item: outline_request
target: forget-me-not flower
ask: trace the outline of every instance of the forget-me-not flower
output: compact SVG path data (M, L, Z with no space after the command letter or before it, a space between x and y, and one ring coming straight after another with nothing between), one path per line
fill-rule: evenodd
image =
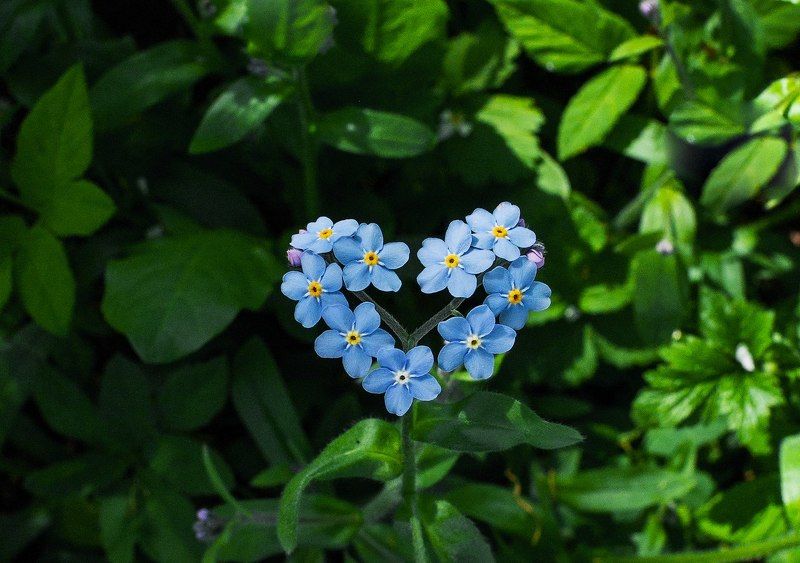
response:
M365 377L372 364L372 360L382 348L394 347L394 338L387 332L380 328L380 317L373 304L368 302L359 304L352 312L348 307L341 305L327 306L322 313L323 319L331 329L324 332L316 339L314 346L316 353L322 358L342 358L345 370L350 377L355 378Z
M343 237L349 237L353 235L358 228L358 222L353 219L342 220L335 223L327 217L323 216L308 224L305 232L301 232L292 236L291 245L297 249L306 250L316 253L325 253L331 251L335 242Z
M473 213L467 216L466 220L473 232L473 246L480 249L490 249L499 257L509 261L513 261L520 256L520 248L528 248L534 245L536 241L536 236L529 228L519 225L520 217L520 207L507 202L501 202L491 214L485 209L475 209Z
M438 324L438 331L446 342L438 356L439 367L446 371L454 371L462 362L472 378L479 380L490 378L494 370L494 355L507 352L513 347L516 335L515 331L506 325L496 324L495 317L488 305L480 305L469 312L466 317L454 317Z
M364 289L371 283L380 291L398 291L401 286L401 282L394 270L401 267L408 261L410 252L409 247L404 243L400 242L384 243L383 237L380 227L375 223L359 225L355 238L340 238L334 245L334 254L339 261L345 265L343 273L345 285L349 291L360 291Z
M483 279L483 284L488 296L484 302L499 319L501 323L517 330L521 329L525 325L529 312L546 310L550 305L551 289L544 283L534 281L537 271L536 264L526 257L521 257L510 264L508 268L498 266L486 274Z
M476 289L477 285L476 275L485 271L491 266L494 260L494 255L491 251L472 248L472 234L468 225L461 220L451 221L443 240L436 238L426 238L417 254L420 261L425 267L417 279L423 293L433 293L443 290L446 286L453 297L470 297Z
M430 372L433 366L434 360L431 350L426 346L418 346L405 353L396 348L385 348L379 351L377 359L381 366L367 375L362 382L364 389L371 393L378 394L385 393L385 404L387 411L399 416L404 415L409 409L414 399L428 401L435 399L441 391L441 386Z
M306 251L301 258L302 271L290 271L283 276L281 291L287 297L298 302L295 308L294 317L303 327L308 328L315 326L320 319L324 307L337 304L347 305L346 299L340 291L342 284L342 268L337 264L330 264L326 266L326 262L322 257Z

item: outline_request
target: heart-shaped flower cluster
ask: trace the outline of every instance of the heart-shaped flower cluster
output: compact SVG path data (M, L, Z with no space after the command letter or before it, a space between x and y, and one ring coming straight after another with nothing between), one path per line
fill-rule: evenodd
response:
M280 291L296 303L294 317L303 326L310 329L322 319L329 328L316 339L314 349L321 358L341 358L346 374L355 379L363 378L362 385L369 393L384 394L387 411L400 416L407 412L414 400L431 401L441 393L440 383L432 373L435 358L429 347L416 345L435 325L445 342L436 359L441 372L451 372L463 365L474 380L488 379L494 372L494 357L509 351L516 340L516 330L523 328L530 312L543 310L550 306L551 288L535 279L537 271L544 263L544 248L525 224L516 205L504 201L492 213L479 208L464 219L452 221L446 231L444 239L426 238L417 255L424 268L417 278L421 291L428 294L447 290L455 299L418 329L409 333L363 291L371 285L381 291L397 292L403 284L395 271L408 263L410 248L403 242L385 242L378 224L358 224L353 218L335 222L326 217L321 217L293 236L287 255L290 265L297 268L284 275ZM464 300L473 296L480 284L487 292L485 300L462 317L453 312ZM352 310L342 290L343 286L362 302ZM381 321L394 332L394 337L381 327ZM400 340L400 350L396 346L395 337ZM373 360L379 365L373 369Z

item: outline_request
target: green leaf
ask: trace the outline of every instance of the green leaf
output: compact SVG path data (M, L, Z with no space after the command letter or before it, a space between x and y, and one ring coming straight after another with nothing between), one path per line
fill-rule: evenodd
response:
M219 333L231 322L242 308L254 310L261 306L277 278L276 264L259 240L228 230L214 230L151 241L141 245L131 257L110 262L106 271L106 286L101 309L110 325L127 336L138 353L147 362L162 363L172 361L197 350Z
M443 563L454 563L465 561L495 562L495 560L489 545L474 523L464 516L451 504L444 500L433 500L422 507L422 521L425 535L432 548L437 560Z
M244 34L248 42L248 50L255 55L270 60L276 59L293 64L305 62L315 56L331 35L335 21L334 16L327 4L321 0L247 0L247 16L244 27Z
M516 69L515 60L519 53L519 47L517 43L506 36L496 25L482 25L476 33L463 32L450 41L442 66L443 80L446 87L456 96L500 87Z
M483 452L505 450L521 444L527 444L544 449L553 449L572 445L582 440L581 434L571 428L543 420L520 401L504 395L488 392L476 392L459 402L448 404L428 402L418 404L415 416L414 439L457 451Z
M318 132L320 140L343 151L359 154L368 154L388 158L403 158L415 156L428 151L433 147L435 136L429 128L415 120L406 116L367 109L351 107L323 115L320 120Z
M222 149L239 141L265 121L270 114L291 92L291 87L281 81L266 82L252 77L246 77L238 80L226 88L209 107L192 139L189 149L190 154L198 154Z
M239 349L234 358L232 368L232 399L234 407L265 458L273 464L302 464L310 457L311 448L300 424L299 418L273 358L269 351L259 339L253 337Z
M599 144L612 129L622 115L634 104L646 82L647 76L645 71L642 67L630 65L619 65L610 68L586 82L570 100L566 107L559 126L558 137L558 152L560 161L584 152L588 148Z
M775 112L785 117L796 126L800 126L800 74L795 73L774 81L756 97L753 103L757 111L764 113ZM800 6L796 9L800 12Z
M740 344L746 345L751 354L757 359L763 357L771 343L775 322L775 311L767 310L754 303L750 303L740 299L730 299L721 293L709 290L704 288L700 294L699 306L701 322L700 326L701 334L710 341L723 347L733 350Z
M714 169L704 185L701 200L702 204L718 212L723 212L756 196L759 192L776 173L787 153L788 147L784 140L776 137L759 137L751 140L729 153Z
M621 116L616 124L603 141L601 145L628 157L647 164L661 164L667 162L667 128L659 121L634 114L626 113Z
M230 485L228 484L220 473L213 459L214 454L208 446L204 445L202 449L203 464L208 478L218 495L227 503L239 512L244 514L248 514L246 510L233 496L229 490Z
M630 304L633 292L631 284L617 285L598 284L600 285L589 286L583 289L579 301L579 306L582 311L591 314L602 314L620 310Z
M0 313L10 297L13 286L13 263L12 254L7 251L0 251Z
M35 401L44 419L50 428L65 436L93 444L101 442L105 434L106 423L90 400L77 384L51 367L43 367L39 372L37 379L34 385L34 395Z
M796 528L800 527L800 434L785 438L781 443L780 454L781 494L786 514L791 524Z
M0 560L11 561L45 530L52 525L52 517L50 511L40 506L33 506L17 512L0 514Z
M65 335L69 332L75 301L75 282L63 244L40 226L33 226L22 242L17 255L15 269L17 287L26 310L40 326L57 335Z
M138 539L140 519L136 517L135 506L130 499L124 496L113 496L103 498L100 503L99 514L100 536L102 545L108 560L112 563L133 563L135 544Z
M138 366L118 354L107 363L101 383L98 403L100 412L108 422L108 426L119 443L128 446L139 446L156 433L156 418L151 396L151 387L148 379Z
M569 178L564 170L559 163L544 151L540 151L540 161L537 168L537 187L544 192L561 198L568 201L571 191L571 184Z
M106 223L115 213L116 207L112 199L95 184L86 180L79 180L53 186L52 190L37 208L40 213L40 219L49 230L60 237L75 235L84 236L91 235Z
M218 487L213 483L204 463L204 446L196 441L186 437L162 435L158 440L150 454L149 463L150 469L175 490L191 495L212 495L218 493ZM235 482L231 469L222 457L213 450L209 451L221 485L229 490ZM181 467L180 473L175 471L175 467Z
M142 502L143 520L139 544L145 554L151 559L157 561L195 562L200 560L201 545L193 535L192 528L194 521L194 507L188 499L177 493L165 490L153 490Z
M469 517L488 524L495 529L525 538L533 538L540 524L537 520L538 514L531 503L522 496L500 486L483 483L468 483L452 490L447 493L446 500L455 506L460 512Z
M228 366L225 357L219 357L207 362L191 364L178 368L170 373L158 393L159 418L167 428L180 431L193 430L208 424L212 419L225 405L227 398Z
M683 446L689 446L694 449L715 441L728 431L725 419L719 419L706 424L699 424L677 429L673 428L655 428L648 430L645 439L645 449L650 453L668 458L675 456Z
M726 142L744 133L745 129L739 106L735 104L717 104L713 106L691 100L679 106L669 116L669 129L679 137L691 144L710 145L718 145Z
M321 453L289 482L281 496L278 527L278 535L281 545L287 553L292 552L298 543L298 527L301 499L305 490L313 481L328 480L345 477L363 477L382 481L386 481L400 474L402 467L402 459L400 449L400 435L396 427L384 421L373 419L367 419L359 422L343 434L328 444Z
M668 240L689 243L694 241L697 225L696 215L692 204L684 194L673 186L661 186L653 195L645 206L641 217L639 229L641 233L661 232Z
M480 110L475 114L475 119L490 126L502 137L509 148L526 167L533 169L535 163L540 157L539 141L536 134L544 121L544 117L540 110L536 107L532 99L528 98L504 95L495 95L490 97Z
M41 97L23 122L17 137L17 150L11 169L12 176L24 200L37 208L47 203L53 190L57 187L81 176L89 166L92 156L92 123L84 73L78 64L65 73L54 86Z
M636 325L643 340L648 344L662 344L668 340L673 332L680 327L687 313L688 299L688 283L685 271L677 254L664 255L654 250L638 252L631 263L631 279L633 283L633 301Z
M55 463L44 468L29 472L25 478L25 489L31 493L40 497L53 497L57 498L80 494L84 495L101 490L118 481L123 477L128 466L126 461L103 453L93 452Z
M609 56L609 62L617 62L624 59L638 56L660 47L663 46L663 41L660 37L652 35L645 35L632 38L620 44L613 50Z
M630 24L617 15L602 9L597 4L580 2L573 0L538 0L534 2L523 0L492 0L500 19L512 36L518 41L529 56L550 71L576 73L606 61L616 46L635 35Z
M167 42L137 53L106 72L91 88L90 97L97 130L101 131L116 128L143 111L159 103L169 96L187 89L209 71L209 67L206 63L197 44L186 39Z
M563 502L579 511L603 513L620 512L630 512L664 504L683 497L693 489L696 483L694 476L681 474L662 469L641 467L608 467L584 471L568 476L557 475L555 482L556 495Z

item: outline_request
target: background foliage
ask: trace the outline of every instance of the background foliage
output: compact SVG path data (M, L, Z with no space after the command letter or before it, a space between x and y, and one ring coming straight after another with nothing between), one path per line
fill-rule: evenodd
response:
M457 374L444 397L451 403L476 387L515 396L519 403L482 390L457 406L438 404L418 423L424 532L434 560L575 560L729 547L727 560L770 555L773 561L798 561L800 514L800 365L798 303L800 78L795 73L800 5L786 0L734 0L636 3L613 0L329 0L201 0L196 6L176 1L6 0L0 4L0 407L0 559L134 561L256 560L296 543L293 559L401 560L410 556L409 531L398 505L397 429L378 398L361 392L336 363L320 361L275 286L286 266L283 255L291 233L319 215L379 222L390 238L416 247L455 217L513 200L549 251L540 278L554 289L554 305L534 316L493 379L476 385ZM530 422L529 406L544 418L574 425L586 438L580 445L551 451L514 428L500 431L488 442L449 430L460 414L514 410ZM409 291L380 298L413 327L442 305L440 298ZM214 506L217 524L194 538L195 509ZM402 270L407 289L419 270Z

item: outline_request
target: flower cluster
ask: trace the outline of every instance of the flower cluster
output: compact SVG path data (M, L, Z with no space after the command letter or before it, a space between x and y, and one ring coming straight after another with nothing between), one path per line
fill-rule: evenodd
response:
M436 325L436 320L450 315L436 327L444 342L436 360L441 372L451 372L463 366L474 380L483 380L493 376L496 356L508 352L514 345L517 331L524 327L530 312L543 310L550 306L550 287L535 280L537 270L544 265L544 248L522 218L518 206L505 202L498 205L493 212L478 208L464 220L455 220L450 223L443 238L426 238L417 254L424 268L416 279L422 292L428 294L447 290L455 299L442 310L445 314L409 333L391 316L373 302L363 291L371 285L379 291L398 292L403 284L396 271L408 262L410 251L405 242L385 242L379 226L348 219L336 222L326 217L321 217L293 236L287 258L292 270L284 275L280 291L295 302L295 318L303 327L312 328L322 319L328 328L317 337L313 348L321 358L341 358L346 374L360 380L365 391L383 395L387 411L402 417L415 401L432 401L441 393L441 385L433 374L434 354L428 346L418 346L419 341ZM487 291L484 302L470 310L465 317L452 316L453 310L467 298L472 297L480 285ZM342 290L343 286L362 302L352 310ZM394 332L394 336L381 327L382 322Z

